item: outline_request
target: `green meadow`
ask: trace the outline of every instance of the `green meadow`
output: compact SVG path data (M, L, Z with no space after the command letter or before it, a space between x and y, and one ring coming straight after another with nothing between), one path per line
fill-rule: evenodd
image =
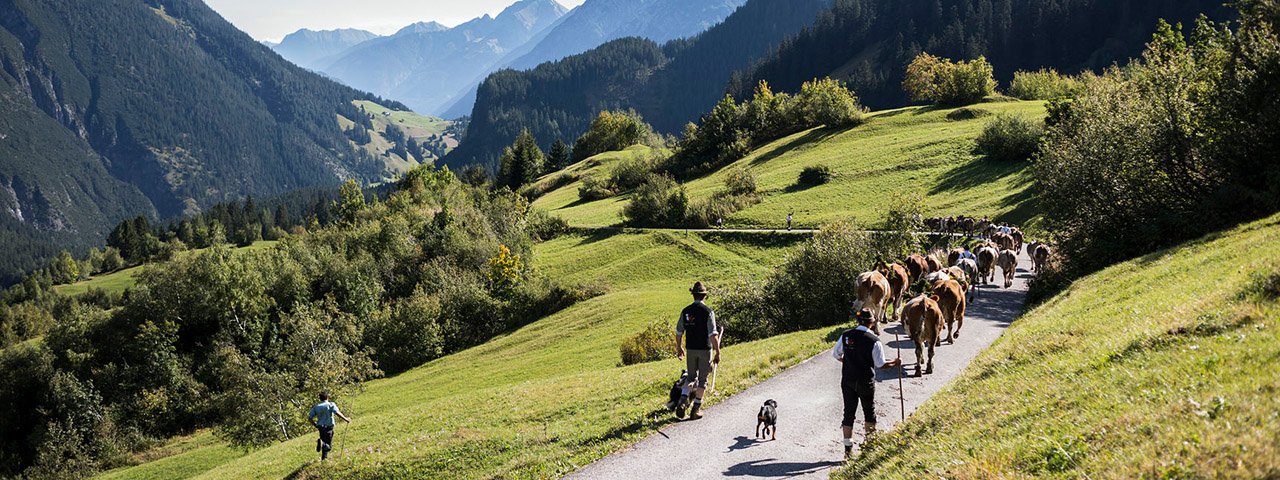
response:
M1029 163L992 163L974 152L974 140L993 115L961 120L947 118L956 110L927 107L910 107L868 114L865 124L845 129L815 128L766 144L732 165L749 169L756 177L763 201L724 219L727 227L776 228L784 224L787 213L795 212L795 225L800 228L815 227L842 218L874 219L887 208L896 193L921 193L928 216L986 216L1018 224L1032 223L1035 217ZM533 204L581 228L619 225L626 195L585 203L578 198L579 179L556 189L537 199ZM649 155L646 147L634 147L630 150L602 155L572 166L566 173L579 177L589 173L607 175L612 164L629 157ZM987 102L969 107L993 114L1019 115L1039 119L1045 115L1044 101ZM691 202L706 198L722 187L727 168L685 184ZM826 165L834 171L833 181L806 189L797 185L797 177L806 166ZM552 174L540 181L551 182L557 174Z
M147 265L140 265L96 276L71 284L53 286L54 291L67 296L76 296L87 292L92 289L102 290L111 293L121 293L136 284L138 276ZM278 242L274 241L258 241L249 246L237 248L236 251L254 251L273 247ZM179 255L188 255L197 250L183 252Z

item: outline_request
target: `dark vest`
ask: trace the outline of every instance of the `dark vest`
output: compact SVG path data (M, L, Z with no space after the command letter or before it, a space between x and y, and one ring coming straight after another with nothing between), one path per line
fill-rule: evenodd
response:
M872 332L865 332L851 329L844 332L840 339L844 348L844 358L842 364L842 383L872 383L875 378L875 367L872 355L873 347L880 339Z
M689 350L707 350L711 348L708 338L710 334L709 327L712 310L703 303L694 303L683 309L681 319L684 328L685 348Z

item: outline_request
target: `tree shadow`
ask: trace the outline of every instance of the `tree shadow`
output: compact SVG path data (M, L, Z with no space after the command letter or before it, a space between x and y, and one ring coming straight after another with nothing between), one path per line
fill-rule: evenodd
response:
M617 235L624 233L624 230L620 228L597 228L593 229L578 229L577 231L586 235L580 240L577 246L582 246L591 244L605 240Z
M952 107L942 107L935 105L920 105L922 106L909 107L905 107L894 111L877 114L874 118L889 118L907 114L918 116L931 112L946 109Z
M1030 174L1025 170L1028 166L1023 162L996 162L984 157L971 161L952 169L941 176L937 184L930 190L929 194L934 195L961 190L970 189L990 184L1011 175L1023 175L1022 181L1030 181Z
M810 474L832 467L839 466L842 462L835 461L813 462L778 462L774 458L764 460L755 460L739 463L730 467L723 472L724 476L784 477L789 477Z
M808 147L837 134L848 130L844 128L823 127L811 130L799 136L794 138L766 153L752 160L750 164L754 166L766 163L783 155L802 147Z

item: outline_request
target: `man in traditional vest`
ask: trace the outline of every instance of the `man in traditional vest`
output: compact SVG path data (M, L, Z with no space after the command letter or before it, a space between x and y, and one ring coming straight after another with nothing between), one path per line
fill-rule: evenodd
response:
M709 376L720 359L720 340L713 310L703 303L708 292L701 282L696 282L690 290L695 302L683 309L676 325L676 357L686 359L688 375L691 380L689 395L683 395L678 403L676 413L677 418L684 418L685 409L689 404L689 397L692 396L692 404L689 416L691 420L701 418L699 412Z
M863 309L854 314L860 326L843 332L832 350L832 356L842 363L841 388L844 406L843 411L842 428L845 457L850 456L853 447L852 430L858 405L861 403L864 416L864 430L867 437L875 432L876 422L874 407L875 377L875 368L894 368L901 364L900 358L888 362L884 360L883 349L878 336L869 329L874 319L870 310Z

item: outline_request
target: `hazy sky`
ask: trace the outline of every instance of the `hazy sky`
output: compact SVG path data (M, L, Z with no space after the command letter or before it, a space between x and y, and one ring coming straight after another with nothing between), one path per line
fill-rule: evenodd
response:
M485 14L495 15L517 0L205 0L211 7L239 28L259 40L279 41L282 37L301 28L317 30L341 28L360 28L380 34L388 34L414 22L435 20L450 27ZM567 8L573 8L586 0L556 0Z

